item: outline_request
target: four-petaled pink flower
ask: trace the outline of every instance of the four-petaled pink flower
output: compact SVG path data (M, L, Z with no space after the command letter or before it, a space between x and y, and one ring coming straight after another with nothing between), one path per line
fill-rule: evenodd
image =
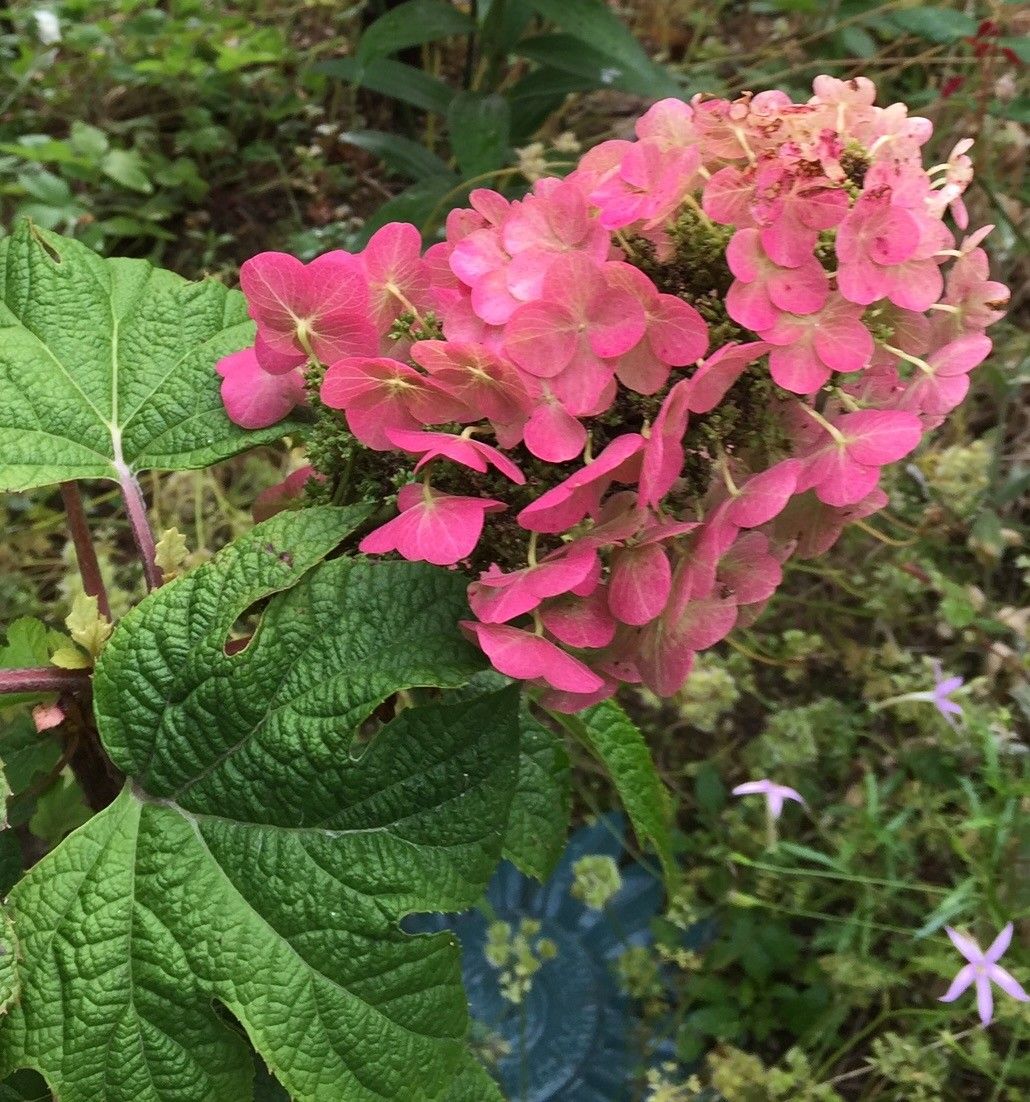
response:
M968 963L959 970L948 990L938 1001L953 1002L971 986L975 985L978 1014L984 1026L992 1022L994 1005L991 984L995 984L1009 996L1021 1002L1030 1001L1030 996L1009 972L997 963L1010 945L1013 933L1013 925L1010 921L1001 931L986 951L981 950L978 943L949 926L945 927L948 937Z
M367 535L358 546L364 554L383 554L394 550L409 561L424 561L441 566L451 566L467 557L475 547L482 532L485 514L505 509L506 505L498 500L437 493L421 482L403 486L397 496L399 515Z
M240 271L240 285L247 299L250 314L257 324L260 342L276 359L269 359L265 370L276 372L290 369L290 355L306 359L309 351L325 364L344 356L374 354L378 343L376 330L368 318L370 303L369 290L360 259L351 254L338 250L325 254L306 264L287 254L272 252L261 253L244 262Z
M747 782L735 786L732 790L732 794L739 796L755 794L765 795L769 812L773 819L779 818L782 812L785 800L789 799L804 805L806 800L793 788L779 784L769 779Z
M763 250L758 229L745 228L737 231L729 243L726 254L727 263L736 278L726 297L727 312L733 320L759 333L774 326L781 312L801 315L813 313L822 307L829 295L829 281L825 271L812 255L791 267L777 265Z

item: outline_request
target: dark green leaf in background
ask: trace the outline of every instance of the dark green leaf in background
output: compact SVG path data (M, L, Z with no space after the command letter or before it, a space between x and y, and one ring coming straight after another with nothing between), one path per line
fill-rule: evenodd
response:
M445 176L451 173L446 163L421 144L405 137L376 130L366 130L342 133L339 140L365 150L379 157L388 168L400 175L416 181L429 177Z
M466 178L478 177L504 166L510 158L510 109L507 100L502 95L466 92L456 95L448 109L448 122L451 145L460 168Z
M475 30L474 22L447 0L409 0L387 11L362 33L356 54L357 61L361 64L391 55L409 47L457 35L467 34Z
M533 8L541 15L576 39L617 63L647 90L641 93L657 98L680 95L679 86L665 68L652 61L643 47L607 5L597 0L529 0Z
M355 83L370 90L401 101L423 110L445 115L455 91L442 81L412 66L390 59L377 59L362 65L354 58L347 57L328 60L314 65L311 71Z

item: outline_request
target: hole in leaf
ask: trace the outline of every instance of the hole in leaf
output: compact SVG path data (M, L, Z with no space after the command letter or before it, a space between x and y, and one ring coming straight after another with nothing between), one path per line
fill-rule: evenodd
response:
M229 657L240 654L247 649L257 632L267 603L267 597L250 606L241 613L232 626L223 645L223 652Z
M34 225L29 227L32 236L50 260L56 265L61 265L63 260L59 252L39 232Z

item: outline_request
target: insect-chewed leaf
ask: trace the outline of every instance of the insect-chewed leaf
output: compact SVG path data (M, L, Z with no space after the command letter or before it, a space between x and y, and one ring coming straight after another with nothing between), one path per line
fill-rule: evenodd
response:
M364 510L323 508L275 516L198 569L152 594L119 625L98 664L94 691L100 733L112 757L132 778L116 801L44 858L15 889L8 901L23 948L22 997L5 1024L3 1065L40 1069L63 1102L240 1102L251 1097L253 1066L247 1044L212 1009L216 999L235 1016L268 1066L297 1102L396 1102L440 1098L464 1064L466 1013L456 945L449 935L409 937L397 923L410 912L462 908L478 898L498 857L516 775L518 698L516 688L407 707L375 734L359 758L353 752L354 735L386 699L405 688L459 686L483 665L455 627L465 607L462 579L420 564L322 558L364 517ZM269 597L257 630L241 653L225 654L225 641L242 614Z
M76 478L117 478L123 470L201 468L259 442L279 438L290 426L283 423L262 432L248 432L230 423L221 400L215 362L251 343L254 329L243 296L210 279L194 284L139 259L102 259L85 245L23 222L0 245L0 429L5 443L0 460L0 490L22 490Z

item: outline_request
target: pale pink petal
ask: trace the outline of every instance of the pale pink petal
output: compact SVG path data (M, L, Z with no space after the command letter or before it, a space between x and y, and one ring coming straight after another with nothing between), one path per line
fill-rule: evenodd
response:
M831 371L817 354L810 340L803 340L786 347L776 347L770 352L769 361L770 374L777 385L796 394L805 395L816 393L831 376Z
M781 461L765 471L751 477L740 488L740 493L728 507L726 515L730 522L742 528L751 528L765 523L779 514L795 491L801 464L795 458Z
M557 302L537 302L524 305L513 313L504 330L504 347L507 354L524 371L541 378L550 378L562 371L571 361L579 340L577 321L567 307Z
M754 193L754 172L746 172L734 166L727 166L714 173L705 185L702 205L705 212L711 219L725 225L748 226L751 221L749 206Z
M844 315L837 310L832 316L820 321L816 326L813 338L815 349L823 363L837 371L848 372L859 370L867 365L874 352L874 342L871 334L857 317Z
M703 356L708 346L708 330L703 318L692 306L673 295L660 294L656 305L649 313L647 338L654 352L666 363L674 367L687 366Z
M728 391L748 366L771 347L767 343L761 341L741 344L727 344L713 353L690 379L690 391L687 405L690 411L697 413L708 413L720 403Z
M864 256L859 256L854 262L842 262L838 270L837 285L839 293L848 301L862 305L868 305L886 296L892 285L884 269L874 264Z
M829 283L825 272L819 264L813 260L794 268L785 268L778 271L768 279L766 286L769 299L776 308L798 315L812 314L822 308L829 294Z
M656 355L649 340L644 338L633 349L619 357L616 363L616 375L622 385L640 394L649 395L656 393L667 384L670 373L670 365Z
M758 333L770 328L777 320L778 312L770 300L765 284L760 282L745 283L737 279L730 287L725 300L725 305L730 318L739 324Z
M917 417L908 412L897 410L864 410L839 417L835 425L847 440L846 449L853 460L861 464L881 466L898 460L909 454L918 444L922 436L922 427Z
M759 279L768 261L760 245L758 229L744 228L737 231L729 241L726 251L726 261L732 274L743 283L751 283Z
M688 405L692 392L694 379L682 379L670 389L651 428L651 434L645 445L639 484L639 498L641 505L656 506L680 476L684 461L682 440L688 423Z
M857 463L842 449L833 446L812 459L808 465L807 486L814 487L818 500L830 506L846 506L860 501L876 488L879 478L880 469L878 465L868 466Z
M617 357L633 348L644 335L647 325L647 318L639 300L630 294L607 287L589 306L587 337L591 349L596 355L606 358Z
M904 265L888 270L890 276L888 294L891 302L900 307L920 313L929 309L931 305L941 298L944 287L943 276L935 260L913 260Z
M992 348L992 340L981 334L971 334L956 339L934 353L929 357L928 362L937 374L944 377L951 377L964 374L976 367L988 356Z

